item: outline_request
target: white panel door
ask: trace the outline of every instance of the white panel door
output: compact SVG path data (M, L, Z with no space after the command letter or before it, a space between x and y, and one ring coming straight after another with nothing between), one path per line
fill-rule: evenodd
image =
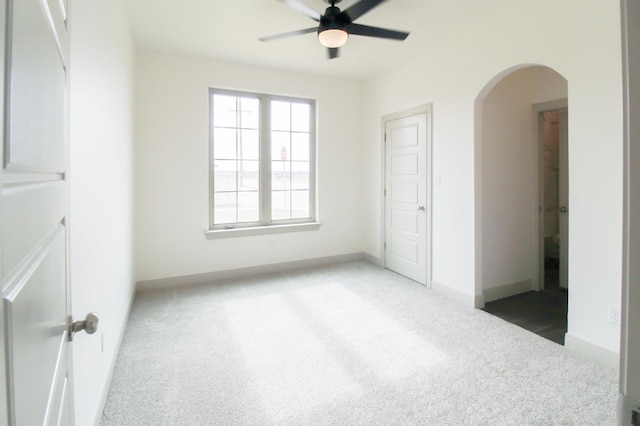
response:
M636 0L622 0L623 43L624 97L625 160L624 235L623 253L624 267L622 297L622 321L620 355L621 359L620 372L620 392L618 400L618 421L620 425L640 424L640 348L640 285L640 81L637 77L640 73L640 3Z
M568 205L569 197L569 179L568 146L568 110L564 109L558 111L558 180L558 204L560 207L558 217L559 247L559 285L567 290L568 287L569 235L569 209Z
M66 0L6 0L9 4L5 18L8 46L3 55L7 71L4 77L6 91L3 97L3 111L6 117L3 138L3 156L0 191L2 272L4 369L6 373L6 413L0 424L18 425L73 425L71 386L71 350L67 324L70 312L68 253L67 117L68 34Z
M428 217L430 210L428 192L428 141L427 112L406 117L385 121L385 267L423 284L427 285L428 245Z

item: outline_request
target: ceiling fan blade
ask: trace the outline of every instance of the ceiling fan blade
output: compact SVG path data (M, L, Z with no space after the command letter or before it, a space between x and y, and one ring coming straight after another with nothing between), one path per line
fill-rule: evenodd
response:
M328 59L334 59L339 57L339 48L328 48Z
M284 3L291 8L305 15L318 22L320 22L321 14L316 11L298 0L279 0Z
M400 40L404 40L408 37L410 33L392 30L376 27L352 23L347 26L347 31L349 34L372 37L389 39Z
M285 33L268 36L259 38L260 41L266 42L280 39L285 38L301 35L313 32L317 32L317 27L312 27L314 28L309 28Z
M347 14L351 21L354 21L380 4L387 0L362 0L357 3L351 6L341 13Z

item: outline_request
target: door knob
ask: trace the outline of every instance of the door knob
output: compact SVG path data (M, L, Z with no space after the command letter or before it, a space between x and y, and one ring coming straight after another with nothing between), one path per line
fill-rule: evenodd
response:
M418 211L424 211L425 209L426 208L422 205L419 205L417 208Z
M75 333L84 330L88 334L93 334L97 331L99 322L99 318L96 314L92 312L87 314L84 320L74 320L72 315L69 317L68 328L69 341L72 341Z
M563 207L560 207L559 211L562 213L566 213L567 211L567 207L565 206L561 206Z

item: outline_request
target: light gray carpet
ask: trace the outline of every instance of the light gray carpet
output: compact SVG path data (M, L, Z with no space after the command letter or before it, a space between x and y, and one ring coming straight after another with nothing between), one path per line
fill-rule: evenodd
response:
M348 425L614 425L618 378L615 371L572 353L558 345L479 310L468 308L430 291L414 282L363 261L175 289L143 292L136 297L104 411L101 425Z

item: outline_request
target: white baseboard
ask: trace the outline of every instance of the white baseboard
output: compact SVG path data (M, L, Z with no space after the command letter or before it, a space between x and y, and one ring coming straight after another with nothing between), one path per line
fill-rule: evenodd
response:
M132 309L135 298L135 286L133 286L126 314L116 335L114 353L113 359L110 367L107 373L106 379L103 385L98 405L98 409L94 416L92 425L99 426L101 422L104 409L108 395L118 357Z
M377 257L365 252L363 255L363 259L368 262L374 265L379 267L384 268L384 262L382 258L381 257Z
M592 359L605 365L613 368L619 371L619 354L615 353L574 336L566 332L565 337L564 346L572 352L580 354Z
M286 262L235 269L172 277L148 280L138 281L136 285L137 291L143 291L155 289L176 287L186 285L204 283L227 279L239 278L262 274L314 267L359 260L365 260L375 264L369 258L376 260L373 256L361 252L355 253L318 258Z
M432 279L431 286L431 290L432 290L442 295L459 302L467 306L472 307L476 307L476 297L452 288L438 282Z
M523 293L527 292L532 290L532 283L530 279L520 281L506 284L495 287L489 288L485 288L483 292L484 298L484 302L486 303Z

